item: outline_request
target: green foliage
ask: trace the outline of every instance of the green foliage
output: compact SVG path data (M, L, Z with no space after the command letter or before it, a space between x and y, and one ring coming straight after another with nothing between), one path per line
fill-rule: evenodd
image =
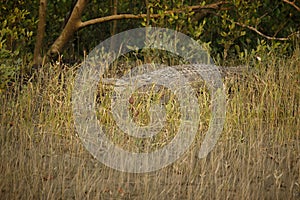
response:
M34 44L33 36L36 24L36 19L31 15L30 11L25 8L25 2L19 1L16 4L12 1L8 1L7 4L2 4L0 8L2 13L0 17L0 35L3 46L5 44L6 50L13 52L19 52L29 50Z
M162 16L158 18L152 18L149 25L167 28L183 32L188 28L187 25L191 23L193 13L188 10L187 6L189 6L189 1L178 1L174 0L170 1L165 1L163 0L157 1L151 0L153 1L149 1L149 8L150 14L159 14ZM165 11L174 10L179 10L179 9L183 11L179 13L165 13ZM147 26L145 17L142 23L143 26Z
M25 1L7 1L6 4L1 4L0 8L1 12L0 19L0 83L0 91L9 85L15 82L15 78L23 65L23 61L31 59L32 55L31 50L34 45L34 41L33 37L36 21L26 6Z
M300 17L300 13L295 9L289 5L281 1L264 1L260 0L253 2L249 1L231 0L226 5L222 5L223 9L215 10L210 10L204 9L192 12L187 8L191 5L189 1L162 1L149 1L149 9L151 14L160 14L161 18L151 19L150 25L174 29L182 32L192 37L201 43L206 49L210 51L216 62L220 64L226 64L227 60L244 60L256 58L258 54L268 54L268 52L278 51L278 53L287 54L293 52L293 45L292 41L267 40L262 34L276 38L283 37L287 37L294 32L299 31ZM216 2L211 0L198 3L193 3L193 5L207 5ZM180 10L183 12L165 13L168 10ZM147 26L146 17L142 23L143 26ZM262 33L261 35L248 27L251 27Z
M207 32L200 38L204 41L211 41L213 56L223 61L237 59L246 55L247 54L253 56L258 53L263 49L270 51L280 50L279 53L288 54L293 51L293 45L292 41L284 41L270 40L246 27L252 27L263 34L274 38L287 37L294 32L299 31L300 13L292 7L281 1L265 1L259 0L254 2L250 1L231 0L230 3L229 9L216 12L213 16L206 17L207 22L204 28Z
M149 8L150 14L160 14L162 17L150 19L149 25L173 29L184 33L192 37L208 49L216 61L220 63L249 56L254 56L262 45L267 50L277 50L284 54L292 52L294 45L292 42L271 41L246 27L250 26L264 34L273 37L286 37L294 32L299 31L300 17L300 13L293 7L280 0L273 1L269 0L265 1L260 0L254 1L229 0L227 5L221 5L222 9L202 9L194 11L189 10L188 6L203 5L219 2L214 0L200 1L180 0L173 0L169 1L163 0L149 0ZM6 59L0 63L19 62L20 59L24 60L24 56L31 58L34 46L36 26L39 2L38 0L26 0L11 1L5 0L5 3L0 5L1 12L0 21L0 31L1 59ZM67 61L72 60L80 61L84 51L88 52L102 41L111 36L112 30L112 21L100 24L96 24L85 28L77 32L61 53ZM47 17L46 32L44 40L44 52L50 47L60 34L68 19L77 0L57 0L55 1L48 1L47 10ZM91 0L88 4L82 17L82 21L112 15L112 1ZM118 13L125 13L136 14L147 13L147 9L144 1L118 1ZM133 28L147 25L147 19L145 18L140 20L135 19L118 20L116 33ZM181 12L166 12L171 10L175 11L181 10ZM258 41L264 41L264 43L258 43Z

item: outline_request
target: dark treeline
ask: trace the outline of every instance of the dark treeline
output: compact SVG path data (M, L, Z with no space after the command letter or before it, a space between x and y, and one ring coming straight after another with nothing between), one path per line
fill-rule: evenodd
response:
M157 1L151 0L140 1L136 0L123 1L113 0L108 1L92 0L58 0L54 1L38 0L23 0L15 1L3 0L0 6L1 13L0 18L0 40L1 80L19 71L23 67L38 66L52 60L62 59L66 62L71 63L80 62L87 53L103 40L119 32L133 28L147 26L154 26L174 29L190 36L201 43L211 54L215 61L222 63L234 59L246 59L267 56L267 52L277 52L283 55L290 54L298 43L300 24L300 2L284 0L269 1L242 1L238 0L220 1L211 0L207 1L175 0L170 1L162 0ZM41 25L42 29L38 28L39 20ZM45 22L41 21L44 14Z

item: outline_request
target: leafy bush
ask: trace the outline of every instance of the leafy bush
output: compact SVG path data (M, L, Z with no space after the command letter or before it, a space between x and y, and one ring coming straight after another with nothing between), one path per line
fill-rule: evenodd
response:
M32 48L34 44L33 35L33 30L35 29L36 21L29 11L26 8L25 1L7 1L6 4L2 4L0 7L1 12L0 21L0 83L0 92L6 87L11 84L15 81L15 77L19 74L21 67L25 65L24 60L28 60L32 58Z

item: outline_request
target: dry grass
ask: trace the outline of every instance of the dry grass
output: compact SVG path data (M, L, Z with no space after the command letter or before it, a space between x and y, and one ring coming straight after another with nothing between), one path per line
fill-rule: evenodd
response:
M227 87L231 89L228 95L227 118L223 133L215 148L206 159L199 160L194 156L200 143L196 141L191 149L177 162L159 171L146 174L133 174L116 171L103 165L96 160L85 150L76 134L72 117L71 98L75 67L60 69L51 66L41 72L36 80L30 82L20 90L18 83L9 91L1 94L0 139L1 162L0 167L0 199L300 199L300 193L300 52L296 50L293 56L287 59L281 59L274 57L267 62L258 64L248 73L238 77L230 77L225 80Z

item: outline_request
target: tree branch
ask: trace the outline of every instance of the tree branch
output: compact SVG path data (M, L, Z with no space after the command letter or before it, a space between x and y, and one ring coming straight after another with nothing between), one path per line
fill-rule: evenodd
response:
M259 35L269 40L270 40L287 41L291 39L291 37L297 34L299 34L299 31L291 33L291 34L286 37L282 38L275 37L269 36L261 32L256 28L248 25L246 25L242 23L234 21L230 19L226 19L226 20L232 22L230 23L235 23L237 25L241 27L246 28L255 32ZM215 15L220 16L221 18L221 16L215 13Z
M274 40L285 41L290 40L290 37L294 34L292 34L285 38L281 38L273 37L266 35L258 30L254 27L247 25L237 22L232 22L240 26L251 30L255 32L261 36L269 40Z
M51 57L51 55L56 55L60 53L65 45L70 39L74 34L78 30L87 26L92 25L97 23L101 23L113 20L128 19L139 19L147 17L147 14L141 14L137 15L131 14L120 14L114 15L93 19L83 22L81 20L82 13L88 2L88 0L77 0L77 2L65 27L60 35L52 45L46 54ZM222 5L229 4L229 2L225 1L221 1L219 2L210 4L202 6L201 5L193 6L189 6L181 9L171 10L163 12L163 14L168 14L181 13L189 11L199 12L201 9L222 10ZM149 18L157 18L162 17L162 14L152 14ZM228 8L223 8L226 9Z
M130 19L140 19L148 17L147 14L140 14L136 15L132 14L118 14L120 15L115 15L107 16L99 18L92 19L84 22L81 22L80 27L81 28L98 23L101 23L113 20ZM230 3L226 1L222 1L220 2L214 3L202 6L200 5L194 6L190 6L186 7L186 9L192 11L199 12L200 10L207 9L219 10L222 5L228 4ZM182 13L186 11L185 9L175 9L177 10L172 10L166 11L162 14L175 14ZM150 14L150 18L157 18L161 17L161 14Z
M298 11L300 12L300 7L298 7L295 3L295 1L292 2L288 0L283 0L283 2L284 2L291 5L292 6Z
M88 0L78 0L75 6L67 23L65 27L60 35L52 45L48 51L47 54L48 56L52 54L56 54L60 52L64 46L69 40L73 35L80 27L81 22L81 18L83 11L85 8L87 4Z
M79 27L82 28L87 27L85 26L93 25L99 23L101 23L114 20L127 19L139 19L143 18L147 16L146 14L141 14L137 15L131 14L117 14L119 15L104 16L106 17L97 18L86 21L81 23ZM151 17L156 18L160 16L159 14L154 14L156 15L151 15Z

